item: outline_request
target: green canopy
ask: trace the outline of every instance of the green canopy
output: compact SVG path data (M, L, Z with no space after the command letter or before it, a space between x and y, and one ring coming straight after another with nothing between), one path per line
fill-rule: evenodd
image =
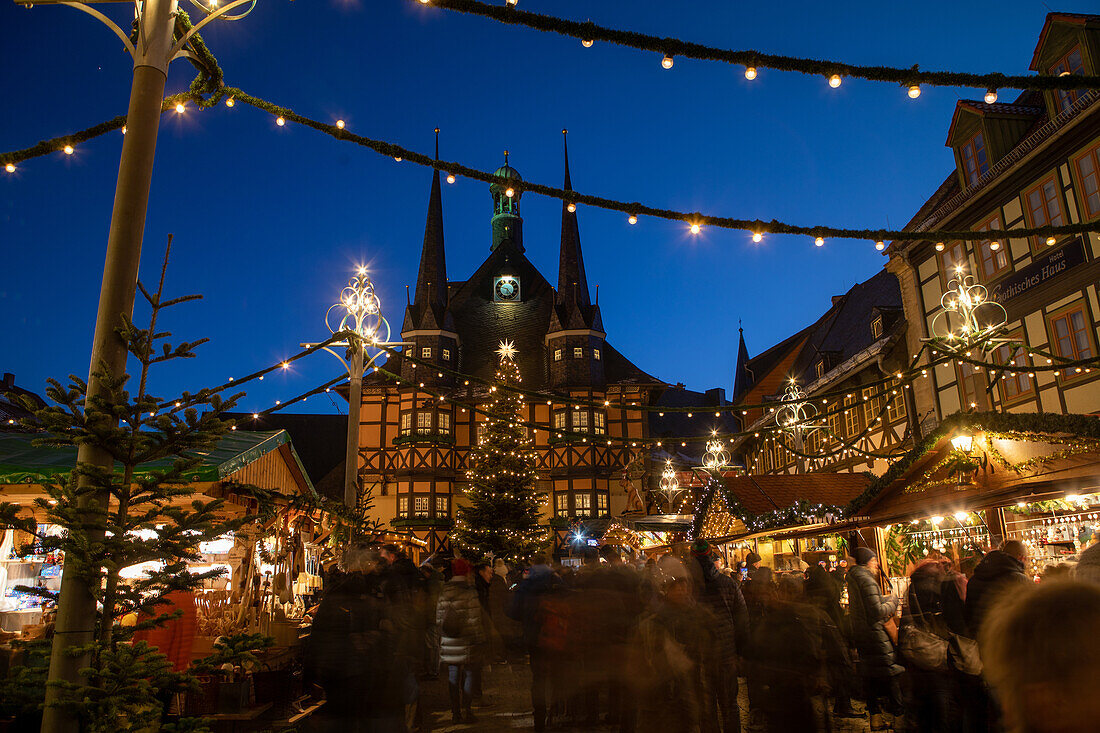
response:
M0 433L0 484L38 484L47 483L71 471L76 463L77 448L70 445L33 445L36 440L50 437L39 434ZM185 475L190 482L219 481L291 441L286 430L272 431L231 431L221 438L213 450L199 454L203 462ZM310 491L314 489L292 445L290 451ZM148 468L167 468L172 464L168 459L142 465Z

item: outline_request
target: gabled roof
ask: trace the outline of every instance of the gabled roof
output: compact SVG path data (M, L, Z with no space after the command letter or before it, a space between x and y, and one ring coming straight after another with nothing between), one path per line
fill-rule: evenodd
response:
M760 515L788 508L799 502L843 507L866 489L872 479L865 473L812 473L806 474L772 475L725 475L722 482L727 495L727 501L734 500L746 511L753 515Z
M221 418L234 420L239 427L236 433L241 434L242 427L252 432L270 432L285 431L289 436L291 444L305 471L315 486L335 467L343 467L346 447L347 416L342 414L300 414L276 412L252 418L252 413L224 413ZM339 499L344 500L341 492Z
M1033 71L1039 71L1039 58L1041 51L1045 44L1052 25L1058 23L1081 26L1100 23L1100 15L1059 12L1052 12L1047 14L1042 31L1037 42L1029 68Z
M765 377L771 373L774 368L800 344L811 331L816 324L812 324L807 327L745 362L741 370L744 374L741 391L735 391L733 398L734 403L741 401L746 393ZM735 384L741 378L740 374L735 377Z
M77 450L75 446L61 444L49 445L33 445L33 441L49 437L44 434L0 434L0 484L30 484L46 482L72 471L76 462ZM223 479L286 444L293 459L300 468L301 463L290 443L290 437L285 430L255 432L238 430L223 435L213 450L203 454L201 464L187 473L185 479L195 482L211 482ZM163 469L172 466L170 459L142 464L148 469ZM303 473L308 489L313 488L308 476Z
M956 127L960 118L963 114L970 113L984 117L989 115L1005 117L1030 118L1039 118L1045 114L1045 109L1042 105L1042 98L1025 93L1016 103L1005 103L999 102L989 103L982 101L964 99L957 101L945 143L946 146L952 146Z

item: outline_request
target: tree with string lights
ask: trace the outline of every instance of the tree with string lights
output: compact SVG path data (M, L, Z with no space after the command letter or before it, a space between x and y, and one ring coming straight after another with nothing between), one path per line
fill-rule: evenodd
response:
M538 525L539 507L544 496L536 491L536 453L532 440L521 423L525 397L516 392L495 386L491 388L492 401L486 410L487 419L485 432L470 456L470 469L467 473L470 484L466 494L468 505L459 508L456 513L456 524L450 538L456 548L480 559L488 557L502 558L510 562L525 560L548 543L548 532ZM504 386L519 385L522 380L515 358L516 351L512 342L502 341L497 352L500 358L495 380Z

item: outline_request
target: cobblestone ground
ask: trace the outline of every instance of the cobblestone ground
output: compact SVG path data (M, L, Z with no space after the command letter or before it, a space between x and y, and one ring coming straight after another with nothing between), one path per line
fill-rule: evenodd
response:
M528 664L513 664L495 665L485 670L483 681L484 696L483 705L472 710L478 721L471 724L452 724L446 681L442 679L422 682L422 700L432 722L431 730L443 733L485 733L496 731L533 729L533 722L530 698L530 674ZM858 719L829 719L827 728L824 724L819 729L839 733L860 733L870 730L867 718ZM746 687L743 678L740 684L743 731L763 731L762 726L753 726L749 718ZM610 732L618 729L604 724L584 728L554 723L549 730L562 731ZM864 710L860 703L855 702L857 709Z

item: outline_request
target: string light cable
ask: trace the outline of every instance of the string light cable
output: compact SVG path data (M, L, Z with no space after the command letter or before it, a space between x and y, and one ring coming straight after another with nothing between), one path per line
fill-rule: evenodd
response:
M576 205L582 204L635 217L644 216L687 224L695 234L704 226L749 232L754 235L781 234L811 237L820 247L826 238L866 240L875 243L888 240L967 241L983 241L992 238L1040 236L1044 238L1100 232L1100 221L1008 229L968 230L926 230L918 233L904 230L843 228L821 225L798 225L774 220L746 219L667 209L637 202L629 202L559 188L531 181L506 180L493 173L420 153L388 141L376 140L350 132L346 127L319 121L231 87L222 87L208 96L192 95L202 107L211 107L224 98L227 104L240 102L264 111L273 116L280 127L293 122L346 142L365 147L400 162L406 160L418 165L489 184L506 184L516 193L530 192ZM60 136L23 150L0 154L0 165L15 167L17 163L63 149L69 136Z
M1075 75L1071 78L1041 75L1007 75L1000 73L979 74L948 71L922 71L917 64L910 67L867 66L835 61L771 54L753 50L735 50L719 48L671 37L661 37L602 26L589 21L582 22L521 10L510 0L507 6L497 6L475 0L419 0L424 4L455 12L490 18L499 22L575 38L588 48L597 41L660 54L666 69L673 65L664 60L679 57L745 66L747 79L756 79L759 68L825 77L833 87L839 86L838 79L859 78L872 81L895 83L904 87L911 98L920 97L920 85L977 88L994 95L997 89L1031 89L1035 90L1100 88L1100 76Z

